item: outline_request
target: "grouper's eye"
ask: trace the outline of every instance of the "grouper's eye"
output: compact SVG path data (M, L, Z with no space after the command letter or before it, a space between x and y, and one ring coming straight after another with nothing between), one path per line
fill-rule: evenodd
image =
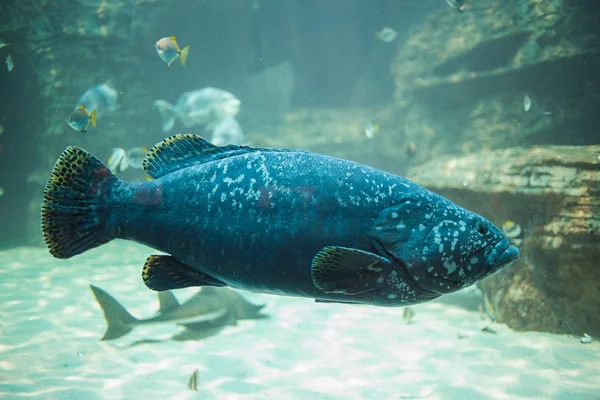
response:
M484 236L488 234L489 232L489 230L488 225L480 221L479 220L476 224L476 227L479 233Z

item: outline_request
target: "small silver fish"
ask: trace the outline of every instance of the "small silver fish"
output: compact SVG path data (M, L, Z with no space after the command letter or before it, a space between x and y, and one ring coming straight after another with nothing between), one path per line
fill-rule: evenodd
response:
M91 114L84 106L80 106L72 112L69 115L66 119L66 121L71 128L80 132L86 132L90 125L96 128L96 110L91 111Z
M532 101L530 97L526 94L525 94L523 103L524 111L527 112L531 109L532 103Z
M187 46L182 49L180 49L177 43L175 35L171 37L166 37L162 38L155 43L155 48L160 58L166 63L169 68L175 59L179 58L182 65L185 66L186 61L189 51L189 46Z
M5 47L9 46L8 42L7 44L3 39L0 39L0 49Z
M148 147L140 146L128 150L126 153L125 158L126 161L129 166L135 169L143 169L143 162L145 158L148 151Z
M482 293L483 307L486 314L493 322L495 322L497 318L495 310L488 295L484 292L482 290Z
M411 323L413 319L416 314L414 310L410 307L405 307L404 309L403 316L403 320L407 323Z
M584 344L592 343L593 339L591 336L586 333L585 332L581 338L580 337L580 342Z
M365 136L369 139L373 139L375 134L375 133L379 132L379 124L375 124L371 121L370 121L365 125L364 130Z
M112 151L111 155L108 159L107 163L108 165L107 166L113 173L118 171L120 166L123 164L123 161L126 157L126 152L124 149L120 148L114 148Z
M232 145L242 145L245 141L245 137L240 125L234 117L227 117L216 122L208 124L205 130L211 137L211 142L217 146Z
M5 61L7 68L8 72L11 72L14 68L14 63L11 55L10 54L6 57L6 61Z
M187 388L191 390L195 391L199 390L197 389L198 373L198 369L196 369L191 375L188 382L187 387Z
M390 43L394 41L397 37L397 33L394 29L387 27L383 27L381 30L376 33L376 37L382 41L386 43Z
M451 7L457 10L458 12L463 13L466 8L466 5L467 1L465 0L446 0L446 3ZM472 0L468 1L472 2Z

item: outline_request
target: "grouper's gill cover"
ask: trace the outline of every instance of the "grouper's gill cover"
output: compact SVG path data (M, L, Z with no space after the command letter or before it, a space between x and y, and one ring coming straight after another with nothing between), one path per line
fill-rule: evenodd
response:
M260 292L315 298L320 301L395 306L420 303L467 286L496 272L518 259L520 253L497 228L483 218L401 177L349 161L314 153L289 149L262 149L239 146L218 147L195 135L175 135L154 146L144 161L144 170L156 180L137 184L128 184L119 180L95 157L79 148L68 147L56 163L46 187L42 209L42 228L47 245L55 257L68 258L103 244L117 237L143 243L169 255L149 256L143 269L143 281L153 290L168 290L192 286L227 286ZM259 196L234 195L248 190L248 180ZM310 190L291 190L308 185Z

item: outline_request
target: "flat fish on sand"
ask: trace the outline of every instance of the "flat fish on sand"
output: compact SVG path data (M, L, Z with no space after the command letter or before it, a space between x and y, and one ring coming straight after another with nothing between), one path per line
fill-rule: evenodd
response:
M77 147L68 147L57 161L45 190L42 208L42 230L50 253L57 258L69 258L117 238L136 241L168 254L149 256L142 272L144 282L151 289L161 291L193 286L225 286L257 292L314 298L319 301L394 306L417 304L466 287L499 271L518 259L519 251L498 228L485 219L404 178L358 163L301 150L256 148L233 145L218 147L196 135L176 135L164 140L149 151L142 166L153 181L131 184L121 181L94 156Z

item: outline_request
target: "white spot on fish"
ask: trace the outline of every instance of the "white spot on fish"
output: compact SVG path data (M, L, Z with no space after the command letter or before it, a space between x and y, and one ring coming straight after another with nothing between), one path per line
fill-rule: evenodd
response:
M447 270L449 275L450 274L452 273L456 270L457 266L455 262L454 261L450 262L446 261L444 262L444 266Z
M391 218L394 219L398 218L398 213L396 212L392 212L391 214Z
M456 245L458 241L458 239L456 238L454 238L451 243L451 251L454 251L456 247Z
M243 175L242 173L241 175L234 179L227 177L224 178L223 181L225 183L229 186L234 183L240 183L245 177L244 173Z

